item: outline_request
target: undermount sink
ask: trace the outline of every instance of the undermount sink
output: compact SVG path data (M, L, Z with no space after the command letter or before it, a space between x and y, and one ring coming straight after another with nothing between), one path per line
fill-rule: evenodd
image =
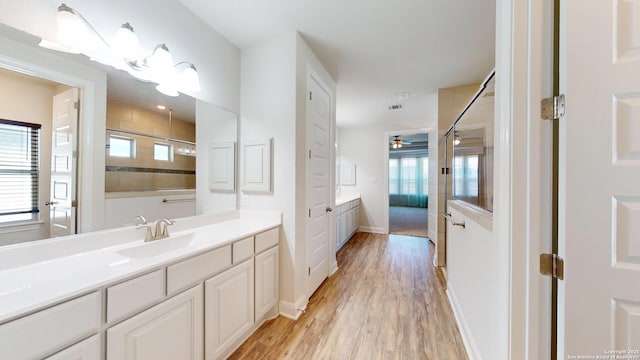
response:
M129 248L117 251L117 253L123 256L136 259L141 259L154 257L189 246L194 237L194 232L177 236L171 236L167 238L156 240Z

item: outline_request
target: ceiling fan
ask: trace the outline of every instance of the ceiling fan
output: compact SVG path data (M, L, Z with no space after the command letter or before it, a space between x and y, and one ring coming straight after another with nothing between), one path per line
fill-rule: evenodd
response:
M411 143L412 142L407 142L399 138L399 136L394 136L394 138L391 143L391 147L394 149L397 149L402 148L403 145L410 145Z

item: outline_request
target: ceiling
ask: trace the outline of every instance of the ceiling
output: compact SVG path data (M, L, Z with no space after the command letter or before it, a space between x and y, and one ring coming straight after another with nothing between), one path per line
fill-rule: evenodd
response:
M377 123L394 123L411 124L416 127L430 126L437 119L437 89L482 81L494 67L495 31L495 0L347 0L263 0L259 1L247 0L223 1L219 0L179 0L195 14L241 49L290 31L298 30L337 82L337 123L341 128ZM393 99L394 94L409 92L408 99ZM402 110L388 110L389 105L402 104Z

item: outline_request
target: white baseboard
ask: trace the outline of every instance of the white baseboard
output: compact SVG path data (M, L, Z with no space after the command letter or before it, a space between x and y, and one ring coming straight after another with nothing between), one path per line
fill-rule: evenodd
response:
M305 310L308 303L308 299L303 295L302 297L297 300L295 304L293 303L281 300L279 303L279 309L280 315L288 318L293 320L297 320L304 310Z
M334 261L331 265L331 269L329 275L329 277L336 273L338 269L338 265L337 261Z
M381 234L385 234L384 228L382 227L377 227L363 226L359 226L358 231L363 232L376 233Z
M446 291L450 303L464 344L466 350L470 360L482 360L476 344L474 340L465 318L455 295L452 289L449 286Z

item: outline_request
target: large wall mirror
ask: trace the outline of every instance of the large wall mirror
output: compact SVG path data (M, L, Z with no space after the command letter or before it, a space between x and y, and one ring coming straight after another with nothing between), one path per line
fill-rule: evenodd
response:
M36 240L80 232L76 217L81 207L86 219L95 210L104 215L102 228L122 226L133 222L135 215L144 215L149 220L187 216L224 209L236 209L236 176L235 153L224 160L234 162L218 168L225 174L210 174L209 165L211 161L208 150L209 144L224 143L234 148L237 141L237 117L234 113L185 95L170 97L157 92L154 84L142 82L125 73L93 62L83 56L54 53L58 57L87 65L106 74L107 84L105 131L104 169L93 168L93 176L79 176L77 158L83 156L81 129L101 120L76 109L83 106L82 88L40 77L23 70L30 65L22 58L19 66L10 66L5 59L12 56L10 49L1 49L0 54L0 124L0 184L0 245ZM39 53L49 56L55 52L37 47L38 38L0 24L0 40L6 39L26 45L35 64ZM104 177L104 187L95 191L104 193L104 210L76 201L83 188L80 183L96 181L100 177ZM225 178L234 183L221 191L208 188L210 178ZM53 67L50 71L65 71ZM94 159L101 154L93 154Z
M475 97L454 123L446 136L448 143L446 153L448 166L452 169L451 183L450 193L455 200L460 200L489 212L493 212L493 180L494 158L494 72L492 72L482 85Z

